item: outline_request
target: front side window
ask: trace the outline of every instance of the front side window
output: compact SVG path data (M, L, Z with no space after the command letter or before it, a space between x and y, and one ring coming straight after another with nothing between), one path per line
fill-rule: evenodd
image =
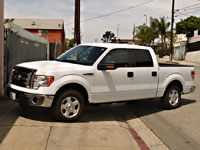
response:
M68 51L63 54L56 59L57 61L73 63L77 64L88 65L92 66L94 63L101 55L107 48L103 47L87 46L81 45L76 47L75 47Z
M112 50L103 58L102 63L105 63L114 62L117 67L130 67L128 56L128 51L125 49L115 49L113 50Z

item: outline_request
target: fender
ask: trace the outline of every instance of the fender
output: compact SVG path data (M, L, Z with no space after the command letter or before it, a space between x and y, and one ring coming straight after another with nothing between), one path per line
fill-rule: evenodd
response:
M89 77L85 78L81 76L77 75L68 75L64 76L56 80L52 85L52 87L55 87L52 89L54 94L63 86L67 84L74 83L80 84L81 85L87 90L88 94L93 94L94 92L94 77Z
M175 73L171 74L168 76L167 77L163 83L159 83L158 90L159 88L157 96L160 97L162 97L163 96L166 89L169 84L174 81L180 81L180 82L184 88L184 78L178 73Z

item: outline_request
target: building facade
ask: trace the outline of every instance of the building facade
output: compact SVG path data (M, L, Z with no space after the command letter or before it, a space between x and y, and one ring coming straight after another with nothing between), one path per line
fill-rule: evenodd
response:
M54 43L52 44L58 45L59 44L61 48L61 53L63 53L65 48L65 35L64 24L64 20L52 19L11 19L13 20L12 22L17 25L26 30L32 33L37 34L42 37L47 38L48 38L49 42L50 43Z

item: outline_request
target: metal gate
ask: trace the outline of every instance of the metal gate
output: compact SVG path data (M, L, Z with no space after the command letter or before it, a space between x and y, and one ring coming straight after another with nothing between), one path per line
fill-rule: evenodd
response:
M11 23L8 23L6 26L6 35L5 54L5 82L8 83L9 79L10 73L13 67L17 64L25 62L36 61L41 60L45 60L47 59L48 45L49 44L47 39L43 38L42 38L27 31L23 29L18 26Z

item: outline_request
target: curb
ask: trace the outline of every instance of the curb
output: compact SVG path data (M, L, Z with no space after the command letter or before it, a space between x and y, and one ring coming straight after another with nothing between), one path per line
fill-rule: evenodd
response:
M133 128L129 127L129 131L133 137L134 138L141 149L142 150L151 150L149 148L146 144L142 139L140 136L139 137L137 133Z
M164 144L161 140L151 129L146 126L140 118L136 118L136 119L129 121L128 122L128 126L130 126L142 140L149 149L150 150L169 150L169 149L166 144ZM149 150L144 148L146 147L142 147L144 146L141 142L142 141L137 141L137 138L134 139L138 142L140 142L139 144L139 145L141 148L141 150Z
M111 105L109 105L109 108L112 114L119 125L120 127L125 128L128 130L131 135L138 145L141 150L169 150L169 149L166 144L164 144L158 136L149 128L145 124L142 120L131 111L129 110L124 110L120 109L120 110L114 107L111 107ZM131 120L129 116L131 116L132 119Z

